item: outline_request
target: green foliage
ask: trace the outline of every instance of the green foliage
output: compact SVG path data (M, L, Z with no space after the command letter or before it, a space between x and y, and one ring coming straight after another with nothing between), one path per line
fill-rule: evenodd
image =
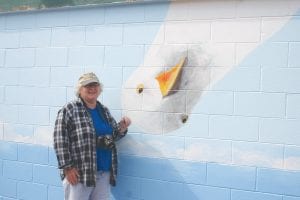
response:
M23 10L33 10L49 8L55 8L67 6L86 5L98 5L112 3L120 3L131 2L129 3L136 2L141 2L144 0L0 0L0 12L20 11Z
M47 8L55 7L70 6L74 5L73 0L41 0L42 5L43 5Z

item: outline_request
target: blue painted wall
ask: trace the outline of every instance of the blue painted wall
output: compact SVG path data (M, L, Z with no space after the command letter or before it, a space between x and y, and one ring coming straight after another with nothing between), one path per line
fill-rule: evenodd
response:
M189 23L209 23L210 40L232 47L233 53L224 52L226 59L221 59L218 66L211 66L214 71L231 64L235 66L207 90L193 110L186 126L168 134L160 135L146 134L133 125L126 139L118 144L120 152L120 164L118 184L112 191L112 198L118 200L151 200L162 199L183 200L300 200L300 36L300 13L289 8L298 8L300 4L288 2L288 9L281 2L263 1L259 3L227 1L192 1L175 3L158 3L63 10L8 14L0 14L0 200L54 200L63 199L63 192L58 173L56 159L52 146L52 132L56 114L59 108L74 97L74 86L80 74L86 71L95 71L105 86L100 100L110 108L116 119L120 119L122 112L121 97L122 85L134 70L144 63L144 59L152 45L176 44L176 35L170 39L170 26ZM257 20L258 33L254 32L246 36L231 37L237 30L230 24L240 17L243 24ZM196 45L200 43L194 35L187 35L185 39L179 40L181 45ZM265 34L280 20L286 22L264 40ZM166 29L164 38L156 40L162 26ZM257 45L246 56L242 56L252 45ZM234 32L226 36L228 24Z

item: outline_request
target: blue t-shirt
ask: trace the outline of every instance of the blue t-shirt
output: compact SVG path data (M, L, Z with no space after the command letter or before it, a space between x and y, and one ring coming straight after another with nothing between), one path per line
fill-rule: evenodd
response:
M97 107L93 109L88 109L93 121L93 123L96 133L97 136L112 135L112 128L103 118L98 111ZM97 148L96 155L97 153L97 170L100 171L109 171L111 166L112 158L112 154L111 150L107 149L105 149Z

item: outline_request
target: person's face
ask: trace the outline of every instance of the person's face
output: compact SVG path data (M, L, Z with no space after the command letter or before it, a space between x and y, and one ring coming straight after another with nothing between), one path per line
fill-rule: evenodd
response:
M98 97L100 94L100 87L99 83L91 83L85 86L81 87L80 91L80 95L83 100L89 102L96 102Z

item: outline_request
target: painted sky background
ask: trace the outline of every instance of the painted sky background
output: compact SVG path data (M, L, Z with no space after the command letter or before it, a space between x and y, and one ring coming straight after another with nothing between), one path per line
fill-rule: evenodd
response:
M295 22L298 18L270 19L260 19L246 18L213 23L212 29L221 29L216 33L211 35L211 28L208 21L200 21L167 23L181 11L175 9L178 4L170 6L165 24L158 32L153 43L159 43L150 47L142 64L132 74L125 84L125 90L123 96L123 108L131 111L133 120L138 120L141 130L131 137L124 144L124 151L142 156L165 157L210 162L298 170L300 169L300 159L297 155L298 149L286 147L290 153L283 157L285 147L284 144L299 145L297 141L297 135L298 120L282 119L268 119L274 117L284 117L284 110L283 99L285 95L278 92L299 92L299 88L292 85L299 79L293 75L292 80L287 81L280 77L281 82L276 84L272 83L274 72L277 78L287 65L287 54L288 45L281 42L291 40L290 38L295 29ZM202 89L194 88L191 92L205 94L196 96L196 108L191 108L191 120L193 120L172 135L185 135L192 133L194 138L181 139L168 137L168 133L163 134L165 116L156 107L160 101L159 90L154 76L165 67L175 65L184 51L191 52L196 45L185 45L193 42L200 42L198 51L192 52L199 57L198 61L186 64L201 71L195 79L204 85ZM140 83L146 83L152 80L148 87L159 93L141 97L136 92L136 86ZM169 115L173 112L180 118L178 107L185 106L194 106L183 100L177 100L181 97L176 97ZM157 136L140 135L144 130ZM267 77L263 82L259 81L261 74ZM160 44L163 37L167 44ZM190 95L186 95L183 99L187 99ZM287 139L281 139L286 135L288 135ZM238 44L230 43L237 40ZM263 25L261 32L257 31ZM181 37L186 34L190 37ZM158 150L153 152L152 147ZM213 2L211 6L217 6ZM231 101L237 101L236 105ZM261 120L260 117L268 117ZM213 114L209 117L204 115ZM224 32L223 27L227 27Z

